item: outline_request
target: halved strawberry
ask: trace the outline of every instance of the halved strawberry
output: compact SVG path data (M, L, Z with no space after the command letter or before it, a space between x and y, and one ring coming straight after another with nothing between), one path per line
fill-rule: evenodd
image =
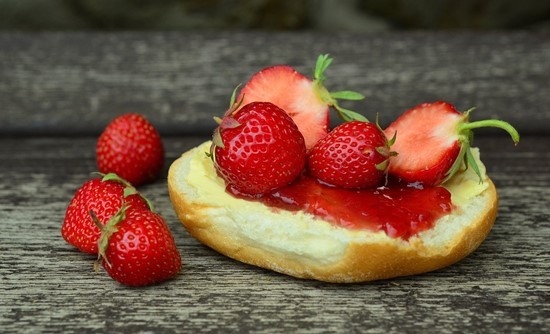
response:
M325 136L329 130L329 107L334 107L341 117L345 120L366 120L363 116L339 106L337 99L352 100L359 100L364 98L361 94L350 91L344 91L329 93L324 86L324 73L333 60L327 55L320 55L317 60L313 80L299 73L292 67L285 65L279 65L265 68L253 75L246 85L241 89L238 101L242 101L242 107L252 102L271 102L287 112L291 117L304 137L307 149L312 148L318 140Z
M469 122L469 115L473 108L461 114L454 106L446 102L438 101L438 102L421 104L405 112L385 130L386 136L397 136L391 148L399 154L390 161L389 173L409 182L421 182L426 185L438 185L444 182L454 175L463 165L472 167L481 179L478 167L470 150L470 145L473 139L472 129L482 127L498 127L508 132L516 145L519 140L519 134L509 123L499 120L488 120Z

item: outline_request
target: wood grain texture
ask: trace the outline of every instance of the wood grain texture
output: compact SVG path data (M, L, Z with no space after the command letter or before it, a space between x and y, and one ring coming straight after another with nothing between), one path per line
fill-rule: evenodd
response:
M366 101L344 104L374 119L379 112L382 125L386 125L399 114L409 108L426 101L447 100L462 110L477 106L474 119L503 118L515 124L521 132L543 133L550 131L550 96L547 92L550 82L550 40L548 34L518 33L401 33L372 35L296 33L247 33L243 32L213 33L48 33L40 34L0 33L0 60L0 133L13 135L76 134L95 135L116 115L132 111L143 113L166 135L205 135L212 129L212 116L222 114L226 108L232 91L237 84L246 82L253 73L264 67L282 63L292 65L305 75L311 75L315 59L320 53L329 53L336 59L327 74L327 85L331 90L352 89L361 92L366 96Z
M550 151L550 96L547 92L550 69L550 39L547 34L515 33L399 33L372 35L293 33L46 33L42 34L0 33L0 293L0 328L2 333L173 333L177 332L232 333L331 333L336 332L405 333L529 333L550 332ZM428 274L363 284L339 285L300 280L232 261L205 247L190 237L179 223L169 201L165 179L169 164L185 151L207 139L213 128L212 116L223 113L233 87L259 69L277 63L286 63L309 75L316 55L329 52L336 58L327 75L329 89L355 89L367 95L367 101L348 104L373 118L379 111L383 126L407 108L425 101L445 99L462 109L476 106L475 119L494 117L511 121L524 136L516 148L504 134L481 130L475 140L500 195L499 214L493 231L477 251L456 265ZM175 280L147 288L127 288L111 280L104 272L92 272L93 257L79 252L61 239L60 230L66 207L77 188L96 170L94 150L97 135L113 116L130 111L144 113L162 132L167 152L164 177L141 188L168 222L184 261L183 271Z
M101 332L123 333L224 332L300 333L347 332L389 333L393 332L462 333L517 332L530 333L550 331L549 241L550 237L550 169L549 136L526 136L516 149L505 136L486 136L476 140L489 172L497 186L500 197L499 215L493 231L477 251L456 265L432 273L365 284L337 285L296 279L232 261L203 246L189 236L177 220L168 197L165 179L168 165L186 150L202 142L207 137L164 137L167 152L165 172L160 180L140 188L152 200L171 228L184 261L183 271L175 280L147 288L127 288L110 279L105 272L94 273L92 269L93 257L80 253L62 239L60 229L66 207L75 191L95 169L94 151L95 137L41 137L0 139L0 260L0 324L3 333L59 332L70 333Z

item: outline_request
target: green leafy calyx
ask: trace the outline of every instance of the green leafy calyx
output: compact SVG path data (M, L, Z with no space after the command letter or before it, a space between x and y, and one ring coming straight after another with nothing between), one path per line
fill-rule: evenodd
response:
M137 194L145 201L148 206L150 210L154 212L154 207L151 201L137 190L130 182L117 175L117 174L112 172L107 174L99 173L93 173L102 176L102 182L108 181L112 181L117 182L123 185L124 187L123 197L125 198L129 196Z
M218 147L223 149L225 146L223 141L221 132L225 129L229 129L238 127L242 125L232 116L237 112L241 106L244 100L244 93L238 101L236 101L236 96L237 91L240 86L240 83L233 91L230 100L229 107L224 114L223 118L218 117L214 115L214 120L218 125L213 132L212 139L212 144L209 152L206 152L206 155L212 159L215 163L215 148Z
M125 202L116 214L110 218L106 224L104 225L100 222L93 210L90 210L90 215L92 219L95 224L100 230L101 234L98 240L98 259L94 262L94 267L97 272L99 265L100 261L105 261L110 268L112 265L108 260L106 254L109 244L109 240L113 234L118 231L117 225L121 222L126 218L126 211L128 207Z
M341 107L338 100L360 100L365 99L363 95L357 92L344 90L346 91L329 92L324 85L325 77L325 70L329 67L333 60L328 54L320 55L317 60L314 72L314 89L322 101L335 109L339 117L346 122L355 120L360 121L368 122L368 119L364 116L354 111Z
M462 121L458 125L458 129L460 148L457 158L447 173L443 183L450 179L463 165L466 169L471 167L479 178L479 182L483 183L483 177L481 174L480 169L471 151L471 146L473 142L473 129L485 127L494 127L502 129L509 133L515 145L519 144L520 136L516 129L512 125L505 121L493 119L469 122L469 115L475 109L472 108L463 113Z

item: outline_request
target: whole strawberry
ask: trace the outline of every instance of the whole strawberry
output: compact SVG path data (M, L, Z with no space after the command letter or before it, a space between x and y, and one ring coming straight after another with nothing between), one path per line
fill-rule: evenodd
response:
M87 253L94 254L98 253L97 242L100 236L101 232L92 219L90 212L92 209L102 225L106 224L108 220L118 212L124 203L129 207L137 209L149 209L149 204L131 185L114 174L108 174L100 178L92 179L84 183L76 192L67 209L61 231L62 237L70 244Z
M355 189L380 186L386 173L389 162L389 157L394 154L390 151L390 146L384 134L376 124L359 121L352 121L339 125L317 143L309 153L307 160L309 174L330 185L339 187Z
M253 102L241 108L237 111L230 109L222 120L218 120L220 124L214 133L211 153L218 173L234 191L247 195L254 195L263 194L279 187L287 185L296 179L305 167L306 153L304 138L291 118L285 111L269 102Z
M470 167L481 177L477 164L470 150L473 135L472 129L483 127L498 127L508 132L516 144L519 140L519 134L509 123L499 120L485 120L473 122L469 122L469 115L472 109L462 113L456 110L454 106L446 102L440 101L432 103L424 103L406 111L385 130L386 135L391 136L397 133L397 138L392 148L400 154L390 164L389 173L409 182L418 182L432 186L441 184L450 178L463 166Z
M128 286L143 286L158 283L175 277L181 270L181 257L171 233L163 218L150 210L130 209L123 207L105 226L101 226L102 232L99 242L99 258L108 274L117 281Z
M105 173L114 172L131 183L136 186L155 180L159 175L162 169L164 161L164 148L160 137L158 133L151 123L142 115L133 113L120 116L111 121L100 136L96 146L96 152L97 164L100 172Z

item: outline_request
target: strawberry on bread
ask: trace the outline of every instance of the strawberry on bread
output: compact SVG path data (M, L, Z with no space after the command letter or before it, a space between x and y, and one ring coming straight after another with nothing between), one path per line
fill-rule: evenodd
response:
M287 65L277 65L265 68L254 74L241 90L238 100L242 100L242 107L252 102L270 102L289 113L304 137L307 149L312 148L318 140L325 136L329 130L329 108L334 107L337 113L345 120L358 119L366 120L364 117L350 110L343 108L339 105L338 100L359 100L364 98L361 94L351 91L342 91L330 93L324 86L326 70L333 61L328 55L320 55L317 60L313 79L309 78Z
M456 110L454 106L446 102L440 101L432 103L423 103L407 111L385 129L386 136L397 136L391 148L399 154L392 159L389 168L389 173L409 182L418 182L432 186L441 184L449 179L464 165L477 171L478 167L471 154L470 147L473 137L472 130L481 127L498 127L508 132L516 145L519 140L519 134L509 123L499 120L488 120L469 122L469 115L472 109L462 113Z
M448 184L453 203L452 210L435 220L432 227L404 238L392 236L389 230L374 230L370 228L353 228L322 218L322 212L318 215L295 209L289 210L261 201L246 199L234 196L225 190L225 182L217 174L212 162L204 153L211 146L209 141L200 146L187 151L170 166L168 177L168 189L174 209L187 231L200 242L225 255L239 261L296 277L338 283L363 282L422 273L445 267L458 261L474 251L489 234L497 213L497 195L493 184L486 175L482 163L478 162L484 181L479 185L477 175L470 169L458 172ZM321 209L326 205L338 205L322 194L311 192L303 196L314 196L308 203L322 203ZM386 214L391 219L394 213L389 205L379 209L375 202L372 209L382 220ZM415 225L415 221L403 222ZM341 212L345 216L351 212ZM347 190L350 195L355 191Z
M168 175L168 191L177 215L190 234L204 244L223 254L239 261L297 277L339 283L362 282L422 273L442 268L458 261L474 251L483 241L493 226L497 211L497 193L480 160L478 150L470 147L472 128L494 126L507 130L517 142L519 135L509 124L501 121L468 122L468 112L462 114L446 103L425 104L405 114L384 131L357 113L341 108L336 101L337 97L359 98L354 92L329 93L323 86L324 72L332 60L326 56L320 56L312 82L285 66L268 68L256 74L241 92L240 99L244 106L233 102L214 133L213 142L207 142L186 152L171 164ZM259 106L266 110L268 105L270 113L259 113L263 119L285 113L291 116L279 126L265 126L269 136L261 136L247 124L247 113L254 114ZM334 107L345 123L328 133L324 117L312 119L319 111L326 116L322 104ZM284 182L274 182L276 172L292 171ZM282 132L290 132L295 139L273 140ZM301 162L305 152L307 167L295 163L297 156ZM319 108L295 108L312 105L317 97ZM306 148L295 132L303 134ZM304 131L303 122L313 127ZM265 145L266 138L275 145ZM302 147L297 154L295 144ZM255 154L243 152L245 147Z
M214 132L210 155L220 176L226 181L228 189L236 193L253 196L259 195L288 184L295 180L305 167L306 155L306 149L303 137L296 125L286 112L270 102L252 102L238 109L240 104L234 105L234 93L231 102L231 106L222 119L218 119L219 125Z
M382 185L389 163L390 155L395 155L389 150L393 141L388 142L383 132L376 124L362 121L352 121L341 124L320 140L316 144L308 154L307 162L309 174L330 185L345 188L359 188L376 187Z

